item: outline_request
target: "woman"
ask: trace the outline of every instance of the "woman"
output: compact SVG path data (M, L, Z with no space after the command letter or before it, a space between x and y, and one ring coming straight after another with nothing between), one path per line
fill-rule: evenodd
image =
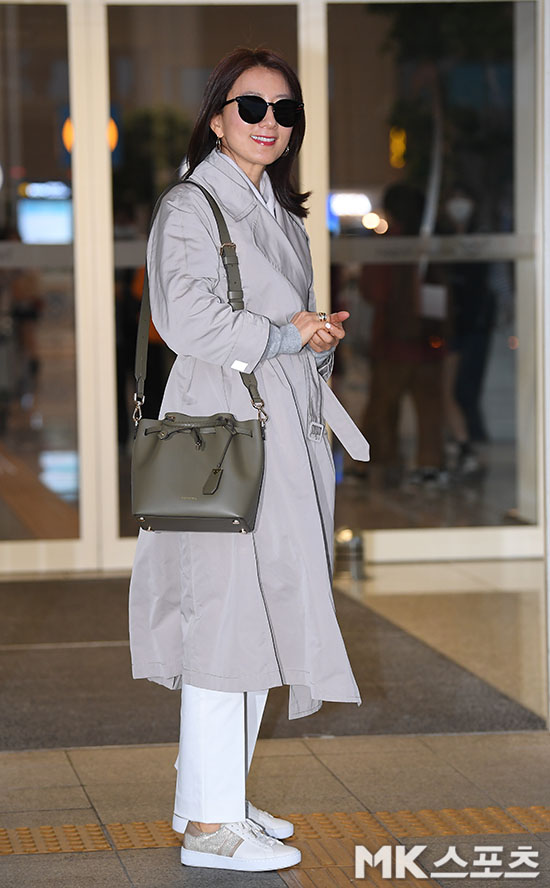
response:
M289 684L289 718L301 717L319 710L323 700L361 703L336 619L331 587L334 483L334 465L325 427L326 419L355 458L368 460L368 444L324 382L331 372L333 349L344 336L345 311L325 317L315 311L310 253L303 222L306 196L293 190L290 169L303 141L305 126L300 85L288 63L268 50L238 49L221 61L210 77L189 148L187 177L207 188L219 204L236 247L243 284L245 310L233 312L227 301L227 287L214 215L198 188L182 182L163 199L147 248L153 321L161 336L177 355L160 409L207 416L223 409L242 419L257 417L239 372L254 372L267 414L264 478L255 531L249 534L140 532L131 583L130 612L133 675L182 690L181 731L173 827L183 835L182 862L188 865L246 870L274 870L300 862L300 852L278 840L292 835L293 824L268 815L245 800L245 783L269 687Z

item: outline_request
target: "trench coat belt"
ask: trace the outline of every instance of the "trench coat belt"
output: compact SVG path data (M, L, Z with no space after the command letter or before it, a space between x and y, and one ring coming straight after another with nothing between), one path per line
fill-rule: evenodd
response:
M367 462L370 458L370 448L368 442L324 379L321 378L323 413L323 417L346 450L353 459Z

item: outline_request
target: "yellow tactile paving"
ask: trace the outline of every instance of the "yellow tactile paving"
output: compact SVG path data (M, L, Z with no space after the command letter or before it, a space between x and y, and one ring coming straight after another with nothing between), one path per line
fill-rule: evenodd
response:
M116 850L168 847L181 845L181 840L167 821L153 821L151 822L114 823L106 825Z
M512 806L507 808L507 811L521 823L531 832L550 832L550 808L541 806L521 807Z
M32 828L22 827L11 829L0 828L0 855L15 854L34 854L112 850L112 846L108 841L101 827L96 824L81 825L41 826Z
M280 871L279 875L289 888L339 888L357 883L354 879L354 845L363 844L374 852L382 845L395 845L399 842L379 821L376 816L368 812L337 812L302 815L290 814L285 816L294 823L296 829L291 843L300 848L302 855L301 865L292 869ZM387 887L395 885L399 888L435 887L435 882L429 879L418 880L412 877L397 880L383 879L377 870L372 870L366 878L361 880L361 884Z
M507 812L512 810L493 806L492 807L478 808L471 807L460 809L447 808L439 810L424 809L417 811L404 810L396 812L377 811L376 815L391 832L400 837L413 836L456 835L481 834L508 834L526 832L526 828L520 825L514 815L510 816Z
M288 881L288 885L344 885L355 844L364 844L373 850L384 844L393 844L411 836L484 835L550 832L550 806L510 806L506 808L493 806L483 808L476 807L410 810L367 812L340 812L284 815L295 824L294 842L301 848L303 856L300 871L305 881L297 882ZM0 828L0 855L27 854L160 848L177 846L181 839L166 820L108 824L103 827L98 824L26 827L10 829ZM312 870L331 870L326 877L329 881L308 882ZM292 870L287 877L295 879L297 870ZM428 888L430 882L422 879L422 884ZM405 888L404 880L399 880L400 888ZM390 883L385 879L384 888Z

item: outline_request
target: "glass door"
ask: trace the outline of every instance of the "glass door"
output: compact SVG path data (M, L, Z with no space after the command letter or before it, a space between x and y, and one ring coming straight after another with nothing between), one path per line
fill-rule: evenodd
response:
M66 7L58 5L0 5L0 544L7 569L19 560L11 543L18 543L23 565L34 541L74 541L80 538L80 451L77 424L77 360L73 257L73 188L71 155L75 132L70 114L67 21Z
M319 307L346 306L351 312L347 339L340 351L332 385L374 445L364 478L334 445L338 473L337 524L365 532L370 560L542 556L542 281L536 243L536 128L542 66L536 0L446 3L339 3L150 5L71 1L68 5L16 2L0 5L0 556L2 570L129 569L136 531L129 510L129 464L134 340L148 220L154 195L177 173L205 79L218 58L237 43L272 45L298 66L308 111L308 127L300 164L301 187L312 191L308 221ZM153 411L172 358L151 332L151 365L147 409ZM407 218L402 218L400 195L406 194ZM392 305L400 320L392 324Z
M336 444L335 455L339 476L337 523L374 531L468 528L508 528L509 556L526 544L541 552L540 524L542 511L541 434L537 419L540 396L536 381L538 300L535 247L536 4L530 2L328 4L330 136L330 189L327 201L327 223L330 233L332 305L351 312L346 340L338 351L333 386L371 442L372 464L350 463ZM444 536L429 534L412 544L420 557L445 557ZM503 538L492 535L499 552Z

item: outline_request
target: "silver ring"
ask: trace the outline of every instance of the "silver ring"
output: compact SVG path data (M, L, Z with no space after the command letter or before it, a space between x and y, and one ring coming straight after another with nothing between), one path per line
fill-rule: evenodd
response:
M328 317L327 313L325 312L319 312L317 313L318 315L319 321L323 321L321 322L327 321Z

